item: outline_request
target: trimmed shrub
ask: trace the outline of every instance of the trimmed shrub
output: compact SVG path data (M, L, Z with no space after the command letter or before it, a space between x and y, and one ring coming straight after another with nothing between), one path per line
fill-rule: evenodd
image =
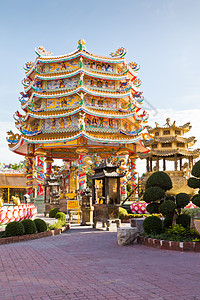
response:
M188 194L184 193L180 193L176 195L176 201L177 209L180 209L185 207L190 201L190 196Z
M199 188L200 188L200 179L194 178L195 177L190 177L192 178L189 178L187 182L188 186L194 189Z
M119 217L120 219L124 219L128 214L127 210L121 207L119 207Z
M17 221L13 221L13 222L8 223L5 230L5 236L9 237L14 236L19 236L24 235L25 231L24 227L22 223Z
M155 213L159 213L159 204L155 202L153 203L151 203L147 205L146 210L151 214Z
M36 226L34 222L35 221L33 221L30 219L25 219L20 222L23 224L25 230L25 234L32 234L36 233Z
M168 200L164 202L160 205L160 214L161 212L163 216L172 215L173 215L174 211L175 211L176 205L172 200Z
M182 214L178 216L176 220L176 223L183 226L185 228L186 228L190 227L190 223L191 217L189 215L185 214Z
M196 206L200 207L200 195L198 194L194 196L193 195L192 201Z
M47 225L45 221L41 219L37 218L39 219L35 219L34 222L36 226L37 231L38 233L42 232L47 231Z
M61 220L64 224L66 221L66 215L62 212L57 212L56 216L55 217L55 218Z
M60 211L58 210L60 209L54 208L50 210L49 214L49 218L55 218L56 214Z
M172 187L172 182L170 178L167 173L166 173L162 171L158 171L154 173L147 179L145 187L146 187L147 190L148 188L156 186L159 187L165 191L170 190Z
M160 200L165 197L165 192L162 188L155 186L153 187L151 187L147 188L143 196L143 200L147 203L148 203Z
M196 162L192 169L191 174L196 177L199 178L200 178L200 160L197 162Z
M147 217L143 222L143 227L144 231L148 234L152 233L155 234L160 234L162 231L162 222L159 217L153 216L149 216L151 217Z
M63 224L63 223L61 219L57 219L59 220L55 223L51 225L49 225L49 229L52 230L54 230L62 228Z
M163 222L163 226L166 228L168 228L172 226L173 219L173 215L167 215L164 220Z
M173 196L166 196L166 200L171 200L175 202L175 197Z

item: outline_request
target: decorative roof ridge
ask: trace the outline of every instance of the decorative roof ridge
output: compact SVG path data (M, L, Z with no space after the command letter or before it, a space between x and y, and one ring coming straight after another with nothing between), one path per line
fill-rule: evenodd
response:
M74 109L68 110L68 112L64 112L60 113L60 110L57 114L57 111L52 111L48 114L41 114L45 112L44 111L37 113L39 112L28 112L25 118L26 119L29 117L36 117L37 115L37 119L46 119L60 117L65 117L73 114L73 115L82 111L88 114L101 117L102 115L103 114L104 117L120 119L127 118L134 116L140 120L135 112L132 112L125 114L126 113L112 114L113 115L109 114L97 113L97 112L89 110L88 108L82 105L79 105L78 107Z
M148 126L148 130L151 131L158 129L172 128L181 129L188 129L188 132L192 127L191 125L190 127L190 122L188 122L183 125L178 126L176 125L176 121L175 121L172 123L170 123L170 118L167 118L166 120L166 124L162 125L164 126L157 124L159 123L155 122L156 127Z
M88 132L95 132L99 133L97 132L104 133L120 133L120 129L114 128L109 128L101 127L103 128L99 127L98 128L94 127L86 126L86 127L85 131Z
M141 140L141 136L139 136L135 138L132 137L128 138L120 138L118 139L113 137L113 139L105 137L101 138L94 136L82 130L78 134L74 135L69 136L71 137L65 138L67 137L62 138L58 138L57 136L56 141L57 142L66 142L71 141L77 139L81 137L84 137L92 141L96 142L105 143L105 144L110 143L123 143L130 144L135 143ZM22 141L24 141L28 143L36 143L40 142L43 143L48 142L48 143L53 140L55 140L55 138L52 137L52 133L51 136L51 137L47 139L36 139L29 137L22 137ZM38 135L37 138L39 137Z
M50 94L45 93L33 92L29 98L24 102L21 101L20 100L22 109L25 109L32 101L34 97L41 98L56 98L54 97L60 98L71 95L76 94L81 91L85 92L90 95L95 96L110 98L121 98L130 96L130 92L125 93L121 94L99 93L94 93L90 90L82 86L69 91L64 92L66 93L48 93ZM139 106L140 105L136 106L139 107Z
M111 63L121 63L125 61L124 57L126 53L126 49L122 47L117 50L116 53L111 53L111 57L108 57L96 55L90 52L86 51L85 47L82 47L78 46L78 50L73 51L68 54L62 55L57 55L51 56L51 52L47 52L43 47L40 46L35 48L35 51L38 56L37 56L35 61L32 65L30 69L26 73L27 76L29 76L35 68L35 67L38 62L41 63L51 63L53 59L55 61L60 61L73 59L81 56L92 60L99 61L103 61Z
M160 142L158 141L162 142L175 141L179 141L185 143L187 143L194 140L195 138L194 136L190 137L186 138L188 137L186 137L175 135L176 136L162 137L157 137L157 136L153 138L155 140L153 141Z
M65 72L68 74L63 74L65 73L64 70L61 74L61 72L56 72L59 74L54 75L54 73L47 73L53 75L51 76L45 76L46 73L40 73L40 75L36 75L35 78L35 79L48 80L62 79L75 76L76 75L82 72L84 72L85 75L97 78L102 78L98 76L102 76L103 78L107 78L107 80L118 80L127 78L127 72L122 73L124 74L113 73L109 72L111 73L97 72L92 70L88 68L80 67L74 69L70 72L71 71Z
M51 62L51 60L57 61L62 60L67 60L76 58L81 56L92 60L103 61L111 63L122 63L124 60L124 58L113 57L96 55L92 53L85 50L77 50L68 54L53 56L44 56L38 57L38 62L45 63Z
M129 91L125 91L120 93L115 91L112 93L111 91L107 92L102 91L102 92L96 90L96 93L95 93L91 90L93 89L87 88L84 86L80 86L73 89L70 90L72 91L66 91L65 94L62 90L61 92L52 92L48 93L46 92L44 93L36 91L32 93L31 97L29 98L30 99L35 96L35 97L42 98L54 98L55 96L58 97L68 96L76 93L80 91L83 91L91 95L113 98L120 98L128 96L130 96L130 89Z

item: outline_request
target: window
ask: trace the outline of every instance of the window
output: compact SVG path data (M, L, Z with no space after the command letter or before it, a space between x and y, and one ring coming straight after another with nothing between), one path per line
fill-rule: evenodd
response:
M175 130L175 134L180 135L181 133L181 131L179 130Z
M152 146L152 150L153 149L157 148L157 144L153 144Z
M170 134L170 130L164 130L163 133L163 135L169 135Z
M177 145L177 147L180 147L185 148L185 144L180 142L178 142Z
M172 143L162 143L161 145L163 148L172 147Z
M159 136L159 132L155 132L155 136Z

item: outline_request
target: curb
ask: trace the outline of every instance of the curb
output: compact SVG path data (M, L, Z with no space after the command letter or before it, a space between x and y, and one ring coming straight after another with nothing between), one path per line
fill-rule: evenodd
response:
M23 241L27 241L31 240L38 239L46 237L58 235L64 232L69 229L70 229L70 225L68 223L67 225L59 229L51 230L39 233L34 234L30 234L19 236L10 237L0 238L0 245L6 244L19 242Z
M172 250L177 251L181 251L200 252L200 242L181 242L162 240L156 239L144 237L145 236L138 236L137 239L137 243L143 245L159 249Z

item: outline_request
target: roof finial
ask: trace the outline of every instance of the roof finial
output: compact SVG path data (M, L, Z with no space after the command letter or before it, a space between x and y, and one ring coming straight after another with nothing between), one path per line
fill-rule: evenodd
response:
M170 123L170 119L169 116L166 120L166 125L170 126L171 124Z
M83 40L85 39L81 39L78 41L78 45L77 49L81 51L82 50L86 50L85 44L87 43Z

